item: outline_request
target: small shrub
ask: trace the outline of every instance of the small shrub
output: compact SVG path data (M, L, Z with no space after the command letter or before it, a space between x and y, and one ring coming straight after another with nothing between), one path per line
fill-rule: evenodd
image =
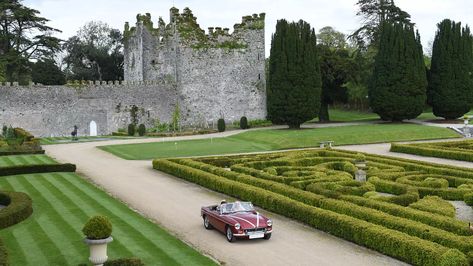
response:
M242 116L240 120L240 128L243 129L248 129L248 121L246 116Z
M83 234L89 239L95 240L100 239L105 239L111 236L112 230L112 225L110 221L107 217L103 216L93 216L95 217L90 218L84 226L82 230Z
M146 132L146 128L144 124L141 124L138 126L138 130L137 131L139 136L144 136Z
M217 123L218 131L220 132L224 132L226 128L225 124L225 120L222 118L220 118Z
M129 136L133 136L135 135L136 127L135 129L135 124L130 124L129 123L128 128L127 132L128 130L128 134Z
M469 193L464 195L464 199L465 203L469 205L469 206L473 206L473 193Z
M118 128L117 132L123 133L127 133L127 130L124 128Z
M144 266L145 264L138 258L122 258L118 259L110 260L104 263L104 266Z

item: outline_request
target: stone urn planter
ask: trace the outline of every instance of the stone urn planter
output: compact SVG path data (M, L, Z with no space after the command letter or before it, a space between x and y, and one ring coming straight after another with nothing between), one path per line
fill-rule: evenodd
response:
M102 265L108 260L107 251L107 247L108 243L112 242L113 238L111 236L105 239L100 239L96 240L85 238L84 241L87 245L89 245L90 252L89 261L94 265Z
M84 241L89 247L90 252L89 261L94 265L102 266L108 259L107 252L107 244L113 241L113 239L111 236L112 226L108 218L104 216L94 216L85 224L82 230L86 237Z

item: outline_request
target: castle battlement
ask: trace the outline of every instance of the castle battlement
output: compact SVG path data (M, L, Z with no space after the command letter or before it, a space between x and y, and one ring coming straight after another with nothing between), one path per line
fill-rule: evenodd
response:
M244 115L251 119L264 119L266 115L265 58L264 13L247 16L243 16L240 22L234 25L232 33L229 28L219 27L209 27L207 32L201 28L196 17L189 8L184 8L181 13L178 8L172 7L169 12L169 23L165 23L161 16L154 24L150 13L136 15L136 24L132 28L129 23L125 23L124 40L125 47L124 58L125 81L133 82L162 81L174 88L177 97L173 102L178 102L182 112L181 117L190 123L203 117L207 120L214 120L222 117L237 119Z

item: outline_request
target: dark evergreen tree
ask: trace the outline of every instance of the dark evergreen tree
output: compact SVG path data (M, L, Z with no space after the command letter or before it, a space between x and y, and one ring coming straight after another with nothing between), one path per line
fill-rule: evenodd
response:
M472 38L469 27L462 28L460 23L456 23L447 19L439 23L435 39L433 45L431 67L429 74L429 101L432 105L434 115L448 119L454 119L463 115L469 111L473 103L473 81L472 77L473 67L473 61Z
M276 26L276 31L272 39L267 94L268 92L268 117L274 124L287 124L291 128L299 128L301 124L317 116L320 105L321 83L320 71L316 47L317 44L315 31L311 28L309 24L303 21L289 23L285 20L279 20Z
M32 81L36 83L40 83L46 85L61 85L66 84L65 75L52 59L46 59L44 60L38 61L32 65Z
M17 81L23 84L27 84L30 79L30 69L29 67L31 59L41 59L45 57L50 57L60 50L60 40L52 36L53 33L61 31L46 25L50 21L43 17L39 16L40 12L36 10L23 5L21 0L2 0L0 3L0 73L0 79L5 79L11 82Z
M391 23L385 22L382 26L380 34L379 51L375 59L374 69L372 75L369 86L369 99L371 108L384 120L399 121L416 118L422 112L426 99L426 92L427 82L422 49L419 34L414 32L413 26L400 23Z

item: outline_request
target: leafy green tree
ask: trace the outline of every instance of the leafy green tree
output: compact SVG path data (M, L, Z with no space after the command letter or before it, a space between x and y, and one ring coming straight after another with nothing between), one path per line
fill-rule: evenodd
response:
M0 71L6 80L11 82L18 81L23 84L29 82L29 75L30 71L29 64L29 59L40 59L45 57L49 57L60 50L60 39L53 37L52 34L60 31L46 25L49 20L39 16L39 11L23 6L20 0L9 0L7 1L0 1L0 64L4 67L0 67Z
M342 32L336 31L333 27L329 26L327 26L320 29L318 35L317 33L317 38L318 44L328 47L329 47L337 49L343 49L347 47L347 43L346 36Z
M355 31L349 38L356 42L360 48L365 49L375 43L376 46L381 26L384 22L393 23L397 22L413 26L413 24L410 19L410 15L395 5L394 0L358 0L357 5L359 9L356 15L362 17L363 23L360 28Z
M352 69L352 59L348 50L343 48L329 47L325 45L318 45L318 50L320 61L320 66L322 81L322 85L321 106L319 112L319 121L329 121L328 105L335 102L344 103L348 101L347 89L344 85L349 81L350 72Z
M85 25L78 31L76 35L68 39L64 46L67 54L64 60L66 66L67 78L75 80L123 80L123 64L124 58L123 54L122 37L121 32L117 29L110 28L107 23L96 21L91 21Z
M287 124L291 128L300 128L300 124L317 116L320 105L321 83L320 71L316 45L317 43L315 31L310 26L307 22L302 21L289 23L285 19L277 21L276 30L272 38L269 67L268 90L267 88L268 117L274 124Z
M36 83L40 83L46 85L61 85L66 84L65 75L52 59L44 59L32 64L32 81Z
M447 19L439 23L433 46L431 64L431 68L429 74L429 101L432 105L434 115L448 119L454 119L462 116L469 111L473 103L473 63L472 36L468 26L462 28L461 24Z
M415 34L413 26L400 23L393 23L385 22L381 29L379 44L379 50L375 60L374 68L369 88L369 99L371 108L384 120L401 121L405 119L412 119L421 114L426 100L426 90L427 82L422 50L419 34Z

